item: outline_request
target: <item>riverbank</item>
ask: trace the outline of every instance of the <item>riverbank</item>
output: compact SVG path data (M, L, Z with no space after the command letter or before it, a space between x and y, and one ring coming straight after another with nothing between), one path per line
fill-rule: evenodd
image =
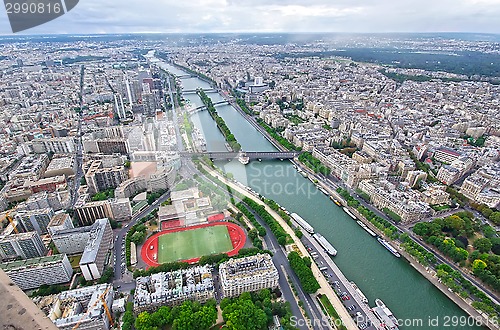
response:
M236 162L221 164L227 172L231 172L241 182L247 182L249 186L263 195L275 200L288 209L302 215L326 238L334 243L340 252L335 261L346 275L358 284L369 299L382 298L395 314L403 319L417 318L422 319L450 316L457 318L464 318L468 315L417 272L406 262L395 258L376 241L367 237L365 232L339 208L321 194L316 196L319 191L305 178L297 174L289 162L266 162L254 162L243 168ZM242 120L242 113L235 107L224 106L217 110L234 132L245 149L259 151L273 147L263 130L253 125L252 120ZM215 151L224 142L223 137L213 124L214 130L219 136L209 135ZM195 82L191 79L186 79L189 83L189 89L195 89L205 85L203 81ZM211 125L212 121L207 112L199 124ZM457 325L456 329L479 329L479 327ZM437 328L426 324L421 329L430 330Z
M355 216L377 234L387 240L394 243L400 255L417 271L452 301L472 318L477 321L477 323L494 330L499 330L500 328L497 323L491 320L483 313L478 312L475 308L471 306L471 300L467 301L456 294L443 284L436 275L436 272L422 265L402 248L398 242L392 240L384 234L381 230L376 227L355 209L346 206ZM329 186L320 184L326 191L336 199L340 201L343 205L347 205L346 201L335 190L330 188ZM306 167L301 164L299 164L304 171Z
M258 197L231 181L227 179L214 170L204 165L201 166L211 175L230 187L235 191L251 199L260 205L264 206L267 212L275 219L276 219L290 237L294 240L294 244L299 248L301 255L310 257L313 260L306 248L296 236L294 231L279 214L262 201ZM311 263L311 267L320 286L320 289L315 293L320 293L328 297L330 301L339 315L344 325L349 329L357 329L357 326L342 303L339 297L335 293L315 263Z

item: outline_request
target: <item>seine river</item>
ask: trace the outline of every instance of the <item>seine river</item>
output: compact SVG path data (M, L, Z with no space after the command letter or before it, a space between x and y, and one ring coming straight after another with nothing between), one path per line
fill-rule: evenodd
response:
M245 166L234 160L230 162L217 162L218 166L233 174L236 179L263 195L274 200L291 212L296 212L306 220L338 250L337 256L333 259L348 279L355 282L369 300L370 306L375 306L374 299L379 298L388 306L400 321L400 329L482 329L481 327L461 324L474 324L463 311L409 265L405 258L397 259L324 195L307 179L298 174L289 161L254 161ZM274 151L274 147L230 105L219 105L216 109L245 151ZM207 150L212 151L225 151L224 138L207 111L201 111L194 114L191 119L195 126L202 131L207 141ZM185 91L198 88L209 89L209 84L197 78L181 79ZM184 95L187 102L197 106L202 105L200 98L195 94ZM183 75L186 73L164 63L163 67L175 75ZM219 93L207 93L214 103L223 99Z

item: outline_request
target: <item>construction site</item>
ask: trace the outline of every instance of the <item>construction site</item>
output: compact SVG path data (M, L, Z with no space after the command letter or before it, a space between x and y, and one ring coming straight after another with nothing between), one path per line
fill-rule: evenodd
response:
M108 330L113 323L110 306L112 306L114 293L112 285L108 284L102 284L63 292L57 295L36 298L35 302L55 325L60 329L65 330L73 330L77 329L86 330Z

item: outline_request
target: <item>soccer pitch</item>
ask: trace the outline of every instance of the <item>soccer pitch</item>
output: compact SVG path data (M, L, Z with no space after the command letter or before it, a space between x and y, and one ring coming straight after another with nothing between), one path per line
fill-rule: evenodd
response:
M230 237L226 226L219 225L164 234L158 238L158 263L164 263L201 257L201 256L220 253L227 252L233 249Z

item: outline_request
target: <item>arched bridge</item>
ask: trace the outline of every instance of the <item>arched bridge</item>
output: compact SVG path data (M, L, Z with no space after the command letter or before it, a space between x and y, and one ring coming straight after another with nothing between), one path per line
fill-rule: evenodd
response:
M280 152L282 151L262 152L250 152L248 151L244 153L251 159L260 159L264 160L279 159L292 159L298 156L301 152L294 151ZM181 157L199 157L206 156L212 159L217 160L230 159L239 157L240 152L201 152L195 153L185 152L181 152Z
M208 108L204 105L200 106L197 106L199 107L193 108L188 110L189 114L193 114L197 112L198 111L207 109ZM227 105L230 103L227 101L220 101L213 103L214 108L215 107L219 105Z
M199 90L197 89L190 89L186 90L182 90L182 93L185 94L194 94L198 93ZM216 92L219 90L211 88L213 89L203 89L204 92Z

